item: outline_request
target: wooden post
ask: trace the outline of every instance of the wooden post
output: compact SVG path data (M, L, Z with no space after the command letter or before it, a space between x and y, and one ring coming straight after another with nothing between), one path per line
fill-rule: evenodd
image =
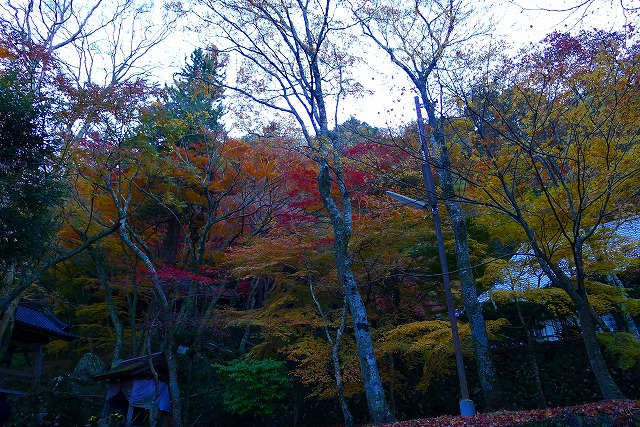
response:
M126 424L124 424L128 427L132 425L133 415L134 407L129 403L126 421Z
M460 408L462 416L471 416L475 415L475 408L473 402L470 400L460 342L453 298L451 289L449 273L439 215L437 199L437 195L430 165L429 149L426 139L424 125L421 112L421 107L418 95L414 99L416 107L418 129L423 155L422 170L424 183L426 190L428 203L431 209L433 218L445 291L447 305L458 374L461 393Z
M44 352L43 345L40 345L37 351L36 362L35 360L34 379L34 384L38 384L40 381L42 370Z

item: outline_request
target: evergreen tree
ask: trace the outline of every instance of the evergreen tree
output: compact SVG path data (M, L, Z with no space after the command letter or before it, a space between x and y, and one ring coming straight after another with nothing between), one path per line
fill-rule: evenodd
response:
M58 171L50 161L55 148L52 139L48 138L45 132L46 122L46 110L43 105L38 105L22 91L14 75L6 74L0 77L0 257L5 265L34 258L43 253L55 229L51 209L61 200L62 188Z
M190 56L190 60L179 73L175 75L175 84L168 90L167 110L172 116L188 123L189 127L189 134L201 134L207 132L216 133L224 128L221 118L224 112L222 104L222 83L224 76L222 70L225 64L219 61L218 53L213 49L207 52L198 47Z

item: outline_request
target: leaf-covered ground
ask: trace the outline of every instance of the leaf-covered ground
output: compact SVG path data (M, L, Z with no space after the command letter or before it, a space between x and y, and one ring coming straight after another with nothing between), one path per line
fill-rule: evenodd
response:
M601 421L604 425L620 427L635 427L640 416L640 401L624 400L626 401L604 401L576 406L514 412L499 412L479 414L473 417L451 416L442 416L437 418L410 420L384 425L388 427L507 427L525 425L530 425L547 420L557 421L552 425L564 425L557 423L566 420L567 426L574 425L591 425L582 423L586 421Z

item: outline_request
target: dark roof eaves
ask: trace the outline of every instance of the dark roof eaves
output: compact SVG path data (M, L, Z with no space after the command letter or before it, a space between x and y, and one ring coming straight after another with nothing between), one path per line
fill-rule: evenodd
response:
M15 316L16 324L24 328L31 328L50 336L54 336L65 339L71 340L79 338L79 337L66 331L68 325L63 322L52 312L43 305L29 301L22 300L19 304Z

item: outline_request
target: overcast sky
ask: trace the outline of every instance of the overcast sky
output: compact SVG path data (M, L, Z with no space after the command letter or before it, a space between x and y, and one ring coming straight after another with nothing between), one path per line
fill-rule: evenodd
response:
M487 0L491 17L496 25L496 35L507 41L516 49L538 42L553 31L567 31L574 32L584 29L598 28L607 30L618 29L631 20L638 24L638 15L623 14L619 5L620 0L595 0L590 8L582 8L574 11L561 12L547 11L543 9L569 9L573 6L584 3L584 0L542 0L538 1L524 0ZM380 75L376 80L367 80L363 82L370 89L374 90L375 94L365 101L348 106L357 118L376 126L383 126L387 123L393 125L415 120L414 94L406 93L401 99L397 90L389 94L388 88L397 88L409 84L402 74L399 72L394 74L393 81ZM385 64L384 69L388 70L393 68Z
M607 30L618 29L628 22L638 23L638 14L623 14L619 0L594 0L589 6L572 11L551 11L551 9L569 9L573 6L584 3L584 0L474 0L480 5L486 8L487 13L482 15L482 19L492 19L495 23L495 33L497 38L503 38L516 48L540 41L546 35L554 31L577 31L581 29L599 28ZM361 82L372 94L360 99L343 102L339 118L340 122L347 120L351 115L374 126L384 127L388 125L393 127L415 120L413 93L409 90L401 94L402 88L412 86L400 71L393 67L383 54L365 55L369 60L358 72ZM163 50L165 65L173 64L159 73L159 80L171 81L172 74L183 64L186 57L197 47L202 47L215 42L209 31L201 32L197 35L186 30L176 32L164 45L172 48ZM234 70L239 65L231 59L227 73L229 81L234 78ZM233 128L233 119L230 115L225 121L229 128ZM242 129L231 129L235 135L245 133ZM633 0L621 0L627 2Z

